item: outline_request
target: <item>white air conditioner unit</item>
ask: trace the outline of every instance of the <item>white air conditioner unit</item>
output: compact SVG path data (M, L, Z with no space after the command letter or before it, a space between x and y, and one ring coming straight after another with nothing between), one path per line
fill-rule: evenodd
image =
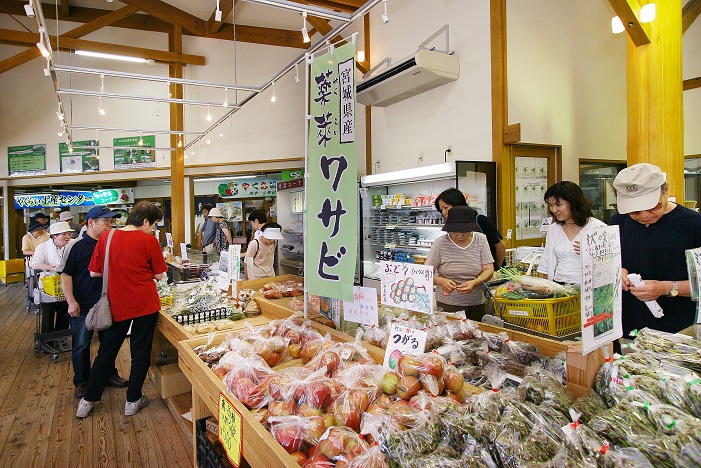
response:
M457 56L438 51L421 49L413 55L392 65L387 69L377 74L362 79L357 86L357 102L369 106L385 107L437 87L457 80L459 76L459 60Z

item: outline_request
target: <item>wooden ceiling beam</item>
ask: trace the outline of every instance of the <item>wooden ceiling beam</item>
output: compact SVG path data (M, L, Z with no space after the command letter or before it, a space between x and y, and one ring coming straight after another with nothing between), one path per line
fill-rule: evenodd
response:
M208 34L210 34L218 32L222 25L224 20L230 15L234 8L234 4L238 2L238 0L221 0L219 6L222 13L222 21L216 21L215 17L216 13L216 8L212 13L208 21L206 30Z
M640 11L640 6L637 0L608 0L615 12L622 22L628 35L637 47L650 43L650 29L649 24L641 23L638 19L636 12Z
M204 36L206 32L206 22L197 17L160 0L119 0L127 4L138 5L140 9L149 14L170 24L178 24L195 35L200 36Z
M683 89L684 91L692 89L701 88L701 77L697 77L697 78L688 79L683 81Z
M151 59L161 62L170 63L179 62L194 65L205 65L205 56L185 54L177 54L170 52L152 49L120 45L85 40L61 36L58 41L62 50L75 50L79 49L100 52ZM39 40L39 35L34 33L28 33L23 31L0 29L0 43L16 45L29 45L34 46ZM51 44L53 48L57 47L56 36L50 36Z
M298 3L317 6L341 12L346 13L353 13L366 2L363 0L348 0L344 1L322 0L298 0Z
M67 17L70 13L70 7L69 0L61 0L60 4L61 6L61 14Z
M701 13L701 0L691 0L682 8L682 34L684 34L694 21Z

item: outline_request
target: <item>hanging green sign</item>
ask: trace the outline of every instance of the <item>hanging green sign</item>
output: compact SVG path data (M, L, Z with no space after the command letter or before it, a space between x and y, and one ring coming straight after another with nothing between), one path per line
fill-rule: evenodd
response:
M99 144L97 140L73 141L73 152L69 151L67 143L59 143L59 156L61 167L61 173L69 173L92 172L99 171L99 157L97 147Z
M118 170L148 168L156 167L155 156L155 151L146 148L155 148L155 135L149 135L145 136L140 136L120 138L113 139L114 153L114 169ZM124 149L115 149L118 147L124 147Z
M118 191L113 189L104 190L93 192L93 199L96 205L102 205L111 203L119 200L119 195Z
M44 175L47 173L46 168L46 144L35 144L22 146L8 147L8 175L11 177Z

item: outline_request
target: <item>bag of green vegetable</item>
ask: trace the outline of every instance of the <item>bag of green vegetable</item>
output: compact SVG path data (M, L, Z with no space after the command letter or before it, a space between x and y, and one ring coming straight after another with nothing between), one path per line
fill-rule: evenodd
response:
M638 449L649 461L654 468L674 468L677 466L676 461L683 448L689 444L698 443L698 435L680 434L674 435L651 435L636 437L632 437L632 445Z
M680 433L687 433L692 432L696 429L701 429L700 421L692 416L689 415L682 410L671 405L663 404L652 404L636 402L632 402L631 404L642 408L647 411L647 416L656 426L660 434L674 435Z
M626 407L620 406L609 409L599 414L590 421L591 428L604 438L615 444L623 446L636 446L636 440L643 436L653 436L657 433L655 424L648 418L644 409L630 405Z
M465 448L461 458L461 466L467 468L496 468L498 467L485 444L478 443L472 436L468 436L465 440Z
M637 348L651 352L657 359L669 359L692 364L701 365L701 342L685 335L664 332L647 328L644 328L637 333L634 343Z
M379 444L384 454L386 455L391 466L403 466L406 461L416 458L419 454L428 454L432 452L437 448L439 437L439 427L431 418L423 424L406 430L391 429L389 426L380 432Z
M625 369L616 364L608 363L604 363L598 371L594 381L594 390L598 393L609 408L616 406L625 396L627 390L623 385L623 380L621 376L629 373Z
M690 413L698 418L701 418L701 380L694 374L686 376L685 380L688 386L684 402Z
M540 353L535 345L523 342L508 340L503 344L505 345L502 349L502 353L508 357L512 358L524 365L530 365L537 361L544 362L547 358Z
M698 468L701 464L701 442L689 442L682 447L681 451L676 455L674 457L674 463L679 468Z
M594 417L607 409L606 405L599 395L593 390L589 390L588 392L576 399L572 406L575 410L581 414L580 421L586 424Z
M598 460L600 468L655 468L646 457L639 449L632 447L608 447L607 449Z

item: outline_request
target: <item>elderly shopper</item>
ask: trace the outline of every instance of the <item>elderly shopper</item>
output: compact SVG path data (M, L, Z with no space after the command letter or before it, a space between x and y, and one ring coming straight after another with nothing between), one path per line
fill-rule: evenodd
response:
M163 217L161 209L148 201L141 201L134 206L127 219L125 227L114 232L109 249L108 276L108 297L111 305L113 325L104 331L97 356L90 371L87 391L79 403L76 414L80 418L87 417L92 409L100 400L113 371L115 359L131 328L130 343L131 366L125 406L125 416L132 416L148 404L148 398L142 394L142 387L150 365L152 342L160 307L160 302L154 281L165 278L167 268L159 243L153 233L155 226ZM109 229L101 235L90 262L89 269L93 277L103 276Z
M62 211L59 216L59 221L63 221L67 222L74 231L72 238L77 238L79 233L81 230L82 226L74 221L74 215L69 211Z
M216 226L214 244L214 251L219 252L227 250L229 246L233 241L232 235L228 224L225 219L223 214L219 208L216 207L211 209L208 216Z
M208 254L212 252L214 247L214 243L217 227L217 226L209 216L209 213L213 207L211 204L203 204L201 210L202 214L204 218L204 222L198 227L197 234L198 247Z
M33 256L37 246L47 241L50 237L48 233L45 229L45 225L37 221L31 221L28 227L28 232L22 239L21 243L23 256Z
M669 200L666 177L659 167L648 163L639 163L624 169L616 177L613 184L616 191L618 213L611 218L610 225L619 225L622 253L623 313L622 317L624 337L632 330L647 327L668 332L677 332L694 323L696 318L696 305L690 298L690 288L684 250L701 247L701 214ZM644 302L656 300L665 313L661 318L654 317ZM631 273L638 273L645 284L641 286L633 286L627 276Z
M434 267L434 284L441 288L436 294L437 306L450 313L464 309L467 317L478 322L485 313L482 284L490 279L494 272L493 259L486 236L480 232L476 220L476 211L466 206L455 206L448 211L447 220L443 228L448 234L437 238L431 247L425 263Z

